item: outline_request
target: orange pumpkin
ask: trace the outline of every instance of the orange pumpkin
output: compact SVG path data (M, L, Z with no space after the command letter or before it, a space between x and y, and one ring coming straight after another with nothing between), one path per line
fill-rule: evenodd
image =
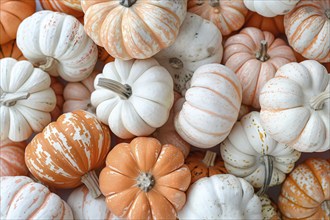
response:
M203 1L199 0L188 0L188 11L199 15L205 19L213 22L220 30L223 36L229 35L232 32L240 29L244 25L245 19L246 14L247 16L248 11L243 2L243 0L207 0Z
M279 208L283 216L283 219L322 219L329 220L330 218L329 212L330 204L330 162L324 159L318 158L309 158L303 163L299 165L292 171L283 184L279 198L278 203Z
M63 12L67 14L71 15L77 18L80 20L79 18L83 18L84 14L81 10L77 10L71 7L69 7L67 2L65 1L67 0L40 0L40 2L42 6L43 9L48 10L54 11Z
M97 177L94 170L102 165L110 148L110 132L107 126L100 123L93 114L80 110L64 114L59 117L56 122L53 122L46 126L42 133L37 134L26 148L25 155L25 160L28 168L33 175L39 180L47 185L57 188L73 188L78 186L83 183L88 187L92 194L96 197L101 194L98 188Z
M36 5L35 1L27 0L1 0L0 15L0 44L4 44L10 41L15 39L18 27L23 20L27 17L33 14L36 10Z
M100 188L106 199L107 206L115 216L122 217L129 219L176 219L176 214L183 206L186 200L186 196L185 192L189 186L191 177L188 167L184 163L184 157L181 151L177 148L171 145L162 145L156 138L138 137L132 140L130 144L124 143L115 146L112 151L108 154L106 161L106 167L101 171L100 178Z
M110 55L109 54L103 47L98 46L98 59L104 63L105 64L110 63L108 62L113 62L114 60L114 58Z
M78 11L82 11L81 2L81 0L63 0L63 4L69 7Z
M13 40L5 44L0 45L0 59L7 57L11 57L17 60L26 60L22 53L17 46L16 42L17 41Z
M28 170L25 164L24 157L24 150L25 146L26 146L24 142L13 142L8 139L4 140L6 141L1 141L0 150L0 176L25 176L28 174Z
M226 174L228 173L224 165L224 161L215 152L209 151L204 152L200 151L192 151L186 159L186 164L189 168L190 169L192 178L191 183L192 184L198 180L204 177L209 177L218 174Z
M56 105L54 109L51 113L52 120L56 120L62 113L62 109L64 101L63 95L63 91L64 87L62 83L55 77L51 77L51 87L54 91L56 96Z

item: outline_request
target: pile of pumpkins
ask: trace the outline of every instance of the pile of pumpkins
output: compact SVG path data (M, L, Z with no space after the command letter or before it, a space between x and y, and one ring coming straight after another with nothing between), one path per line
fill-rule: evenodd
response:
M330 0L92 0L1 0L0 59L0 130L1 219L326 219L330 219L330 97L329 83L330 59ZM272 187L280 185L281 191L272 201L267 195ZM36 4L45 10L36 10ZM304 160L298 160L304 154Z

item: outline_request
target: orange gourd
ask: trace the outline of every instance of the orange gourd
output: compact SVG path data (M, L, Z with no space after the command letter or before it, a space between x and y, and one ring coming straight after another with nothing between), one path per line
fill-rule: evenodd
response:
M16 42L17 41L13 40L5 44L0 45L0 59L7 57L11 57L17 60L26 60L22 53L17 46Z
M36 9L36 5L35 1L31 0L1 0L0 15L0 44L4 44L10 41L15 39L18 27L23 20L34 13Z
M114 60L114 58L110 55L109 54L103 47L98 46L98 59L104 63L105 64L110 63L108 62L113 62Z
M225 167L224 162L217 153L210 151L203 152L201 151L193 151L192 150L186 159L186 164L189 168L191 172L192 177L191 184L204 177L209 177L218 174L226 174L228 173Z
M26 146L24 142L13 142L8 139L4 140L6 141L1 141L0 150L0 176L25 176L28 174L28 170L25 164L24 157L24 150L25 146Z
M25 160L28 168L35 178L47 185L57 188L73 188L85 183L95 198L101 194L98 188L97 176L94 171L102 165L110 148L110 132L108 127L100 123L93 114L80 110L64 114L59 117L56 122L53 122L46 126L42 133L37 134L26 148L25 155Z
M299 165L292 171L283 184L279 198L278 203L279 208L283 216L283 219L320 219L329 220L330 218L329 214L330 204L330 162L324 159L318 158L309 158L303 163Z
M51 87L54 91L56 96L56 105L54 109L51 113L52 120L56 120L62 113L62 109L64 101L63 94L64 85L55 77L51 77Z
M67 14L71 15L77 18L80 20L80 18L83 18L84 14L81 10L78 10L68 6L68 2L67 4L66 0L40 0L40 2L42 6L43 9L48 10L54 11L63 12Z
M101 190L106 199L107 206L114 215L128 219L176 219L176 212L182 208L186 201L186 196L185 192L189 186L191 177L188 167L184 163L184 157L181 151L177 148L171 145L162 145L156 138L141 137L137 137L129 143L122 143L114 147L107 156L106 162L106 166L101 172L99 181Z

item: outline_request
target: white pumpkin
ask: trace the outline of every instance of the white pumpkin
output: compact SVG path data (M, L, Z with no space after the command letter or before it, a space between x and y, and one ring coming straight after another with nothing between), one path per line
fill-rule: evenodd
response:
M75 17L61 13L44 10L38 12L27 18L20 24L17 33L17 45L25 57L35 65L47 72L53 76L60 76L67 81L73 82L80 81L88 77L92 72L97 61L98 54L97 47L84 31L84 27Z
M91 99L92 104L96 109L96 114L99 120L108 125L113 133L117 136L124 139L131 138L135 136L147 136L154 132L156 128L161 127L168 119L170 110L173 104L174 97L173 86L173 81L167 70L163 67L153 58L142 60L135 60L125 61L117 59L113 62L106 64L103 70L103 73L96 76L94 83L95 90L92 94Z
M222 220L233 219L237 220L242 219L262 219L261 207L261 203L258 196L255 195L253 187L245 180L229 174L220 174L209 177L205 177L192 184L187 192L187 200L185 205L182 210L178 212L179 219L213 219Z
M285 179L287 173L291 172L294 167L295 162L299 159L301 153L284 144L278 143L267 134L260 124L260 113L255 111L244 116L240 121L236 122L227 139L220 144L221 155L225 163L225 166L228 172L238 177L241 177L248 181L250 184L256 188L262 188L260 194L267 190L268 186L273 186L281 184Z
M210 148L220 143L226 138L237 119L242 99L242 87L235 73L227 67L220 64L208 64L200 67L196 70L191 80L190 86L185 95L185 101L182 106L182 108L175 117L175 126L176 130L183 139L195 147L204 148Z
M330 100L329 75L325 67L316 61L312 60L308 60L300 63L290 63L279 68L274 78L267 82L261 91L260 95L261 113L260 111L261 123L266 132L278 142L285 143L297 150L303 152L322 152L330 149L330 143L329 139L330 135Z
M20 219L60 219L62 220L73 219L72 211L66 202L61 199L58 195L51 193L47 187L41 184L33 182L33 180L28 177L22 176L17 176L13 177L0 177L1 187L0 202L1 212L1 219L11 219L15 220Z
M266 194L262 196L259 196L260 202L261 200L262 210L263 220L281 220L281 215L275 203L272 202Z
M41 131L47 124L51 122L51 116L50 112L56 107L56 97L54 91L50 88L51 80L47 73L38 68L34 68L30 62L26 61L17 61L12 58L4 58L0 60L0 112L0 124L1 128L0 133L1 134L0 139L3 140L8 138L13 141L19 142L28 139L32 133Z
M244 0L244 3L246 7L250 10L255 12L265 17L274 17L278 15L283 15L289 13L295 6L300 0Z
M170 73L174 81L174 89L183 95L189 86L186 85L191 78L195 70L199 67L205 64L216 63L220 63L223 55L222 36L218 28L211 22L193 13L187 13L186 17L180 29L179 35L173 45L160 51L155 57L161 65L165 67Z

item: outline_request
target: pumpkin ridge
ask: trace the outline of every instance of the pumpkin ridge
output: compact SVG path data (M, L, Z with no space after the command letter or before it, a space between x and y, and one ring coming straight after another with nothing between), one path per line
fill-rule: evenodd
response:
M34 182L29 182L24 185L17 191L15 193L12 197L10 201L9 203L8 201L8 204L12 204L13 202L19 194L21 192L32 183ZM5 213L4 212L5 216L8 214L9 208L8 206Z
M11 162L6 159L7 158L0 157L1 161L0 159L1 163L2 164L6 164L6 168L7 166L11 171L12 169L11 165L13 164L9 163ZM3 169L1 169L0 172L0 176L2 176Z
M150 2L147 3L149 4L162 9L166 11L167 13L173 15L171 16L175 17L175 19L179 21L181 19L177 16L178 15L172 12L172 11L165 7L162 7L162 5L158 5L154 4L151 0Z
M305 162L307 166L306 168L310 169L309 170L317 180L318 186L319 184L320 189L322 189L324 195L325 195L323 187L320 183L323 181L320 178L320 177L319 173L315 172L316 171L314 167L314 165L311 160L308 160Z
M33 219L33 218L37 213L38 215L38 213L46 204L46 202L52 194L51 193L48 189L48 192L44 199L43 198L43 203L41 204L40 205L37 209L36 207L35 209L31 214L31 215L26 218L28 219ZM27 207L29 208L32 206ZM32 203L31 205L33 205Z
M298 204L297 204L290 200L282 194L280 194L280 197L284 197L282 199L286 200L295 206L296 206L301 209L306 209L304 210L308 209L315 210L311 215L303 217L305 218L303 219L307 219L315 214L319 208L320 207L310 208L304 207ZM283 207L278 208L281 210L281 213L285 213L284 212L284 210L283 212L281 208ZM289 217L290 218L286 218L289 220L293 220L293 218ZM283 215L285 214L281 214Z

